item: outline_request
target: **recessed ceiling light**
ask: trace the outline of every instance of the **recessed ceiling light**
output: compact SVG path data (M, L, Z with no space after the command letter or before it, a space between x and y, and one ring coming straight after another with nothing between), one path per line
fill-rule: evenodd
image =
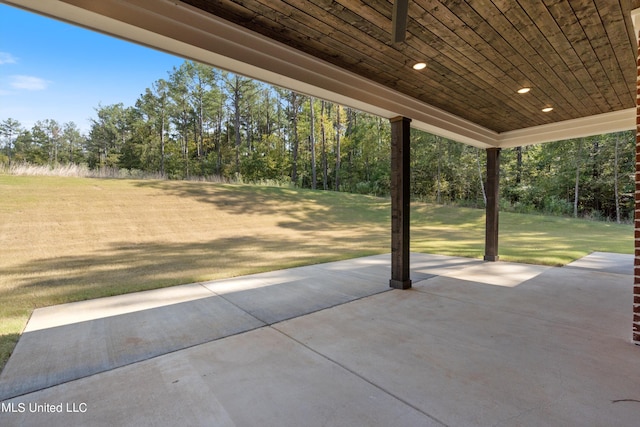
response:
M423 62L420 62L413 65L413 69L417 70L421 70L427 67L427 64Z
M542 109L542 113L543 112L547 113L552 111L553 109L553 107L546 107Z
M522 94L528 93L531 89L530 87L523 87L519 89L518 88L517 93Z

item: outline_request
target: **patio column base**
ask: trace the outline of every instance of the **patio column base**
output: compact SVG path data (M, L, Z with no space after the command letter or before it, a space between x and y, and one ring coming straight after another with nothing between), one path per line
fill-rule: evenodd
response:
M389 286L394 289L399 289L403 290L410 289L412 286L412 281L410 280L405 280L403 281L391 279L389 282Z

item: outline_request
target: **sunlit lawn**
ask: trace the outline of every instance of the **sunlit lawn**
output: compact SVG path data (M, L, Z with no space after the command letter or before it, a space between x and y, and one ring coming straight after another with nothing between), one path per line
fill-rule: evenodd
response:
M499 254L501 261L518 262L561 266L595 251L623 253L633 254L633 231L631 225L623 225L607 222L597 222L579 219L537 215L530 215L502 212L500 217ZM483 210L414 204L412 212L411 245L412 251L481 258L484 254L484 240L485 218Z
M340 193L259 186L234 185L173 181L146 181L43 177L0 176L0 369L6 361L34 308L67 302L302 265L390 252L390 203L385 199ZM594 251L632 253L633 237L631 226L551 217L501 213L500 260L561 265ZM412 251L476 257L482 257L484 241L484 214L482 210L415 204L412 211Z

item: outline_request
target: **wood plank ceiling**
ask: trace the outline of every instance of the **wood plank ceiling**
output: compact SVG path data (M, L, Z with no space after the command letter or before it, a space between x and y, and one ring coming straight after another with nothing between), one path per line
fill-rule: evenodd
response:
M497 132L503 132L626 109L635 107L636 65L636 45L630 11L640 6L640 0L409 0L409 19L406 41L395 45L390 42L393 0L184 0L187 4L237 24ZM418 61L427 62L427 68L419 72L411 68ZM522 87L531 87L531 92L521 95L515 92ZM542 113L542 107L554 107L551 113Z

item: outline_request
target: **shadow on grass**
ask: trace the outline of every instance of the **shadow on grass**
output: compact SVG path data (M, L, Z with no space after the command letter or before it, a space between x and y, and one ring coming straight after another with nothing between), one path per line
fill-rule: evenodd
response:
M33 309L45 306L201 281L389 252L389 206L386 200L326 192L316 192L284 188L166 181L136 181L133 185L151 190L140 197L157 197L161 205L150 203L153 208L162 208L167 202L179 206L182 198L206 204L212 209L243 218L273 216L276 227L263 231L256 225L254 230L238 230L239 236L220 238L210 237L211 233L202 233L202 240L193 232L182 241L179 235L171 242L156 241L138 244L129 242L123 236L117 243L105 244L104 249L64 256L45 256L0 268L0 319L14 317L25 323ZM225 223L194 222L194 227L225 227ZM19 332L17 326L7 332Z
M113 244L108 250L70 256L37 259L0 270L0 277L11 286L0 288L0 319L12 317L21 320L23 327L33 309L57 304L154 289L175 285L217 279L376 254L387 251L387 245L380 245L376 238L342 236L338 233L309 238L305 233L296 233L297 238L277 237L256 237L244 236L218 239L206 242L164 243L160 242L140 244L123 243ZM19 338L19 331L17 326L14 332L1 337L0 371L4 366Z
M8 277L12 284L11 290L0 290L0 303L19 305L27 300L32 308L47 305L179 284L247 274L270 270L331 261L384 252L386 248L373 239L335 235L311 240L303 238L298 239L253 237L224 238L207 242L191 243L115 244L107 251L71 256L33 260L1 270L0 275Z
M217 209L233 214L242 215L250 214L259 215L282 215L292 219L284 224L290 225L297 221L307 224L312 224L314 228L320 228L326 225L345 224L353 224L359 226L379 225L390 222L390 202L386 199L360 195L317 190L317 191L289 188L246 185L219 184L183 181L140 181L133 184L139 187L156 189L167 195L186 198L213 205Z

